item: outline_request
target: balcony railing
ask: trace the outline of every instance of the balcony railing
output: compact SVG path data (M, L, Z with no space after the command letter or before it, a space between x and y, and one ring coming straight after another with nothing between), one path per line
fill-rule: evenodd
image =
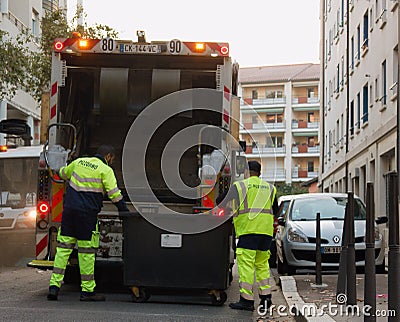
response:
M314 168L311 172L311 169L294 167L292 170L292 178L297 179L303 179L314 178L318 176L318 168Z
M249 130L255 129L253 130L260 129L285 129L286 124L285 122L267 123L268 122L262 123L258 123L244 122L243 125L244 129Z
M251 153L254 154L268 154L272 155L279 154L284 154L286 153L286 149L285 145L284 145L280 147L273 147L261 144L260 144L255 147L252 147L252 149ZM246 153L248 153L247 151L246 149Z
M286 103L286 97L283 97L279 98L269 98L257 99L247 98L243 99L244 103L244 105L281 105Z
M8 19L12 23L17 27L19 31L23 32L27 32L28 31L28 27L20 20L10 12L7 13L9 14L3 14L3 18L4 16L5 15Z
M307 153L313 154L321 152L320 151L320 147L319 145L317 146L300 145L292 147L292 154Z
M261 179L267 181L284 181L286 178L286 170L284 169L276 169L274 170L268 170L262 171Z
M310 97L301 96L297 97L293 97L292 100L292 104L315 104L319 103L319 97Z
M318 129L320 124L319 120L313 122L309 122L300 120L293 120L292 123L292 129L296 129L300 128L305 129L305 128L314 129Z

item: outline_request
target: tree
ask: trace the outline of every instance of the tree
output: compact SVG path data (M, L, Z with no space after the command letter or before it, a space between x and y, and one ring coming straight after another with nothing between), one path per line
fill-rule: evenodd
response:
M284 183L280 184L278 184L276 185L277 191L277 198L281 197L279 196L289 195L300 194L304 193L308 193L308 189L306 187L302 187L299 183L292 183L290 184Z
M32 47L33 38L27 30L12 38L8 33L0 30L0 59L5 67L0 69L0 100L7 98L12 98L16 93L17 89L22 89L29 93L38 101L40 101L43 93L49 91L51 68L51 61L54 39L71 37L73 32L78 30L83 38L90 38L117 37L118 33L112 28L106 25L96 24L90 27L86 23L82 26L74 27L80 15L86 16L82 8L78 8L73 18L69 23L63 11L59 10L51 12L47 12L41 21L42 34L40 40L39 50L34 50Z

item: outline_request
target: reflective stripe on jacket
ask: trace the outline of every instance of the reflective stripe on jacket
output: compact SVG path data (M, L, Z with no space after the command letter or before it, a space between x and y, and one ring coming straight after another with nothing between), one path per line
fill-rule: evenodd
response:
M69 180L69 187L64 202L64 207L81 210L92 210L97 212L101 209L104 192L106 193L110 200L115 204L123 198L121 192L118 188L116 179L112 168L108 166L105 160L99 157L86 157L84 158L79 158L75 160L67 166L60 168L60 177L65 180Z
M263 181L258 176L252 176L244 180L234 183L238 192L240 205L236 206L237 210L234 219L235 230L237 237L248 234L260 234L273 236L273 227L274 219L272 210L272 206L276 193L276 188L267 182Z

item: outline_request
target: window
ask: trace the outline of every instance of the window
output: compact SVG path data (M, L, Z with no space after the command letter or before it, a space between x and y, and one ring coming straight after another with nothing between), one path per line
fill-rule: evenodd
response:
M375 101L378 101L380 99L379 92L379 88L378 84L379 82L377 77L375 80Z
M267 123L282 123L283 119L283 114L267 114L266 119Z
M339 92L340 80L340 64L337 64L336 71L336 90L337 94Z
M340 139L342 140L344 136L344 116L345 115L341 114L340 125Z
M369 28L368 21L368 10L367 10L364 15L363 20L363 42L362 47L364 51L368 46L368 26Z
M357 30L357 50L356 57L357 55L357 60L360 60L360 56L361 42L360 25L358 25Z
M342 56L341 59L341 80L340 84L342 88L344 85L344 76L345 72L344 67L345 69L344 65L345 67L344 62L344 56Z
M360 125L361 121L360 123L361 117L361 97L359 92L357 95L357 105L356 109L357 117L357 122L356 124L358 129L360 129L361 123Z
M258 99L258 91L256 90L252 90L252 99Z
M307 165L308 172L314 172L314 161L309 161L308 160Z
M34 10L32 10L32 32L33 36L37 37L39 34L39 13Z
M373 86L374 85L370 84L369 91L369 104L372 108L373 104Z
M315 94L314 88L308 88L307 91L308 98L312 98L316 95Z
M382 64L382 94L381 101L383 105L386 105L387 101L387 92L386 87L387 89L386 70L386 60L384 60Z
M283 145L283 137L279 136L270 136L272 137L267 137L267 142L266 146L269 147L282 147Z
M315 145L315 141L314 137L308 137L307 141L308 139L308 147L314 147Z
M350 106L350 135L354 135L354 101L351 101Z
M391 89L393 93L393 95L397 94L398 78L398 46L396 46L393 51L393 85L392 83Z
M380 17L380 13L379 0L375 0L375 18L377 22L379 18Z
M266 93L266 98L282 98L283 96L283 92L279 90L267 90Z
M363 112L362 119L363 123L369 122L368 121L368 84L366 84L363 88Z
M340 129L339 122L339 118L336 122L336 141L338 147L339 144L340 136L339 127Z
M311 123L315 122L315 119L314 112L308 112L307 116L307 120L310 124Z
M351 64L350 68L353 69L354 69L354 61L355 57L354 44L354 37L351 37Z

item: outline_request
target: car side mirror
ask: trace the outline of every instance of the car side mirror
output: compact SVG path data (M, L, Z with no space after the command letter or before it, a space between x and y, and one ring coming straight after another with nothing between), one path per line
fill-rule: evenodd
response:
M386 216L381 216L375 219L376 224L381 225L379 224L384 224L388 222L388 217Z
M243 174L245 171L247 163L247 161L246 157L242 156L236 156L236 173L239 175Z
M285 221L284 217L279 217L278 220L278 224L281 226L285 226L286 221Z

